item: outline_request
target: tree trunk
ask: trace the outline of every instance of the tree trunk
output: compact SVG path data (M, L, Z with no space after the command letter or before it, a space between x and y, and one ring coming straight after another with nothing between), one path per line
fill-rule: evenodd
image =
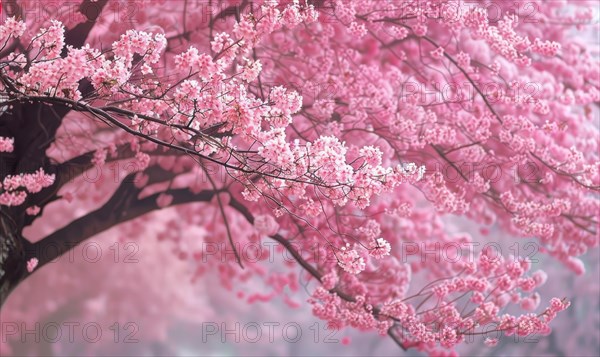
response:
M3 214L0 218L0 310L2 307L9 295L20 282L25 278L28 273L26 267L27 261L26 242L17 234L15 234L15 229Z

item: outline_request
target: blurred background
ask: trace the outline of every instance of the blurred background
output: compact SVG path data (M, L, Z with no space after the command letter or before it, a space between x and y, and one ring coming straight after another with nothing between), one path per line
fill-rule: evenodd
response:
M197 269L202 262L173 254L173 242L160 237L167 233L166 223L177 210L169 209L153 213L136 222L113 229L88 241L53 263L46 265L16 289L1 310L2 333L1 356L70 356L75 355L168 356L251 356L274 355L289 356L312 355L335 356L420 356L417 351L402 352L387 336L350 329L334 330L313 316L307 301L313 284L307 283L297 265L299 290L294 292L288 290L268 301L251 297L266 290L263 281L253 278L228 289L221 284L218 272L210 273L214 266L206 266L208 273L198 276ZM584 260L587 272L584 276L576 276L561 265L534 251L530 257L538 260L534 267L544 269L551 278L539 291L543 302L554 296L565 297L572 301L571 307L553 321L553 332L550 336L502 337L495 348L486 347L480 337L461 346L459 353L468 356L597 356L600 347L599 255L597 249ZM277 270L283 266L282 254L275 254L275 258L258 263L268 270ZM202 228L189 227L175 232L185 237L192 236L201 241L205 233ZM34 226L29 234L42 233L52 226L52 217ZM226 265L239 269L230 256ZM466 228L465 223L453 225L456 231Z

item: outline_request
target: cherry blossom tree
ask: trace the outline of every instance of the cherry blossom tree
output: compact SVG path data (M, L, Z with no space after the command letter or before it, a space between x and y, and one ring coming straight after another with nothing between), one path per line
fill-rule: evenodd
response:
M76 6L57 6L36 13L37 0L4 0L0 32L0 236L0 296L3 304L18 285L37 271L92 238L113 228L134 236L143 225L157 227L156 260L166 250L195 264L195 276L214 275L228 291L251 278L264 280L264 290L243 292L248 302L265 301L299 290L298 279L312 281L309 300L314 315L335 328L351 327L387 335L402 349L416 349L435 355L450 354L467 339L480 336L484 345L493 346L498 342L489 332L522 336L551 333L550 322L571 305L569 291L543 298L535 289L552 281L552 275L536 269L528 247L534 246L573 274L585 273L584 256L599 245L600 180L598 151L600 86L599 57L584 35L595 19L593 3L533 0L525 2L440 0L366 1L192 1L129 1L83 0ZM285 272L266 270L270 257L284 253L293 258ZM463 230L452 229L458 221L469 223ZM506 242L511 250L498 249L496 242ZM291 270L299 265L304 270L299 276ZM203 234L185 234L200 227ZM221 259L226 249L233 259Z

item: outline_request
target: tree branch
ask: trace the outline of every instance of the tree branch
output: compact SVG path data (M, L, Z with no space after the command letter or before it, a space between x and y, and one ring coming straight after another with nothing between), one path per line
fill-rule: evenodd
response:
M284 247L304 269L320 282L322 281L322 274L315 267L308 263L286 238L277 233L278 234L271 235L270 237L284 246ZM240 202L233 197L230 197L230 205L243 215L249 223L254 224L254 218L251 212ZM356 299L352 296L346 293L336 286L328 291L336 294L342 299L349 302L356 302ZM393 327L388 330L388 334L403 350L407 349L392 331ZM373 307L372 312L375 317L382 315L380 309L377 307Z
M108 202L98 209L74 221L32 245L33 253L38 254L38 268L57 258L85 240L121 223L137 218L145 214L160 208L157 203L157 198L162 193L157 193L141 199L136 198L140 191L136 188L126 179L120 186ZM186 188L168 190L164 193L174 196L171 206L195 202L206 202L211 200L216 191L206 190L193 194Z

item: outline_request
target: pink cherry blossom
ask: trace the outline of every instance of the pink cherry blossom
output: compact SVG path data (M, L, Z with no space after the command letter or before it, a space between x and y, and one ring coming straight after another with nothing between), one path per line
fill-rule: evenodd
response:
M38 263L39 262L37 258L32 258L27 261L27 270L29 273L33 272L33 270L37 267Z
M14 149L14 138L10 138L0 137L0 152L12 152Z

